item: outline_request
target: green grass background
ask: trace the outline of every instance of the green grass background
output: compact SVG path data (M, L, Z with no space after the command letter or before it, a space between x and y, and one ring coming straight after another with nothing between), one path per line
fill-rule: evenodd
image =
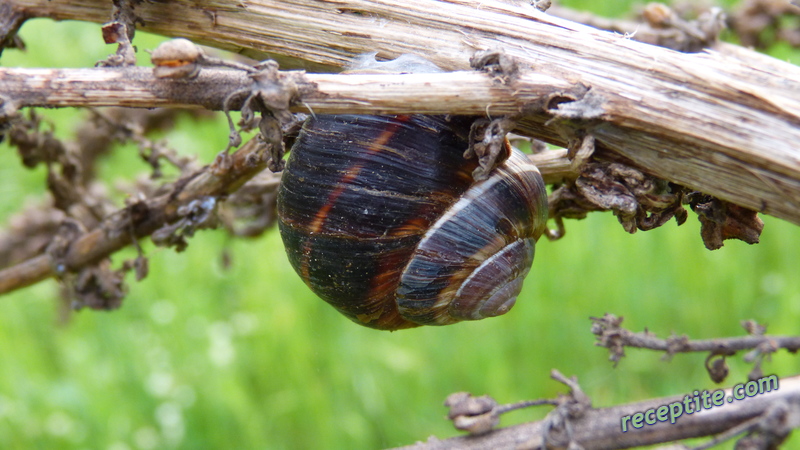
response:
M409 444L432 435L442 438L459 434L444 419L443 399L450 393L463 390L492 396L502 403L556 395L566 389L548 378L551 368L577 377L596 407L717 387L703 370L704 355L680 355L666 362L656 353L631 350L617 368L611 367L606 350L594 346L588 317L610 312L626 317L624 325L636 331L646 328L664 337L674 332L696 338L743 335L739 320L754 319L768 326L771 334L800 333L799 230L796 226L768 217L760 245L729 241L715 253L703 248L695 215L681 228L672 223L651 232L627 235L611 214L592 214L587 220L567 222L568 236L557 242L540 241L533 270L513 311L502 318L438 328L425 328L388 333L355 326L309 292L288 266L276 229L256 240L231 240L221 231L201 231L183 254L146 245L151 267L149 278L133 283L122 309L112 312L81 311L62 321L55 281L48 281L0 298L0 449L187 449L374 448ZM115 49L102 43L98 25L35 20L22 27L29 52L6 51L1 61L4 66L88 67ZM0 144L0 222L44 192L44 170L24 170L14 150ZM225 144L228 130L220 117L204 124L187 122L167 136L172 146L208 162ZM122 146L101 163L105 179L130 178L145 171L133 147ZM781 352L764 365L765 372L786 376L800 372L800 358ZM57 133L67 139L83 115L71 110L43 112L57 123ZM629 2L573 2L567 4L612 16L630 10ZM547 408L519 411L502 418L502 426L542 418ZM734 356L726 386L745 379L749 366ZM149 63L142 49L152 49L162 38L137 33L142 64ZM775 55L800 61L799 53L780 48ZM223 269L222 252L231 252L232 266ZM129 251L114 256L116 264L133 254Z

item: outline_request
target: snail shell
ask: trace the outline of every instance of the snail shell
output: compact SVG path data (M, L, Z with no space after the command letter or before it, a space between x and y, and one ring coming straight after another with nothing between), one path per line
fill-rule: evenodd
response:
M278 198L279 228L291 265L315 293L353 321L372 328L392 330L423 325L443 325L505 314L513 305L533 261L535 240L542 234L547 216L546 191L540 173L524 154L507 146L510 155L481 182L474 182L472 175L478 161L464 158L470 123L467 119L417 115L381 116L329 115L308 119L294 145L282 177Z

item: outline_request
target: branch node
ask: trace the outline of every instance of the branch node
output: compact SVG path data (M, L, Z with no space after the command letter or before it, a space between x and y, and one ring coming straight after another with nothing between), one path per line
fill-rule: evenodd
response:
M557 121L588 121L596 119L601 119L605 113L605 108L606 98L595 90L583 83L579 83L574 86L573 92L556 92L550 95L544 102L545 110L554 117L545 124L549 125Z
M744 423L744 429L736 427L730 431L738 430L740 432L749 431L748 435L736 442L736 449L776 449L788 436L794 428L800 427L800 406L796 402L790 403L784 399L780 399L771 404L763 413L751 420Z
M554 368L551 372L551 378L564 384L570 388L570 394L558 396L558 406L543 419L541 448L564 447L577 450L582 448L575 439L572 420L582 418L591 407L591 401L578 385L576 377L567 378Z
M664 356L664 360L669 360L674 354L687 351L690 347L689 338L685 335L678 336L673 334L673 335L666 339L667 346L666 347L666 352Z
M592 322L592 333L597 336L595 345L607 348L610 354L609 359L615 367L618 363L625 355L624 349L630 332L620 326L624 319L622 316L618 317L612 314L606 313L603 317L599 318L595 317L589 317Z
M566 405L568 412L568 416L575 419L583 417L586 411L592 408L591 400L583 391L579 385L576 376L568 378L555 369L551 370L551 378L564 384L570 389L569 395L560 398L562 401L560 406Z

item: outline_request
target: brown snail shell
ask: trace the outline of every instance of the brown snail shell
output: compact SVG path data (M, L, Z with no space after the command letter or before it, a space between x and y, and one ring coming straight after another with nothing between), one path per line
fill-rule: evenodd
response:
M533 261L535 242L544 230L547 213L547 195L540 173L524 154L508 146L509 157L495 168L484 181L476 182L471 178L478 161L464 158L470 119L415 115L381 116L335 115L310 117L297 138L283 174L278 197L279 226L290 263L315 293L355 322L373 328L393 330L421 325L442 325L504 314L512 307Z

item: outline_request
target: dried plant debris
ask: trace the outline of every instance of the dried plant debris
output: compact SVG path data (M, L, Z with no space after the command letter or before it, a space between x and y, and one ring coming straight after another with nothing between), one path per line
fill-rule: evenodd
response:
M490 172L499 164L509 157L511 151L506 145L506 134L514 127L515 122L507 118L491 120L481 118L476 120L471 126L469 136L469 145L464 154L465 159L478 158L479 165L473 172L473 180L480 181L487 179Z
M181 156L164 141L154 141L146 137L148 133L158 129L169 128L173 127L177 112L165 109L138 113L128 109L118 108L110 110L110 114L100 110L93 110L93 122L96 126L95 131L102 134L98 138L106 137L112 141L123 144L131 142L137 145L140 157L152 168L151 178L155 179L163 177L163 161L176 168L182 173L197 169L194 158Z
M30 204L9 219L7 228L0 230L0 267L7 267L25 260L43 252L66 217L64 212L53 208L49 201L36 204Z
M785 401L778 401L768 407L766 411L756 418L752 419L752 423L746 422L748 434L737 441L735 449L740 450L775 449L779 449L789 435L798 425L798 409L796 404L792 404L784 400Z
M124 283L124 274L133 268L137 268L137 276L141 270L146 270L146 262L141 262L126 265L120 270L112 270L110 258L104 258L92 265L85 267L74 273L69 271L66 262L66 257L72 243L85 233L86 229L77 221L67 218L62 221L46 248L45 252L49 255L56 275L62 282L62 298L69 303L71 309L78 310L86 307L103 310L115 309L120 306L127 289Z
M578 178L555 189L551 195L549 201L551 218L566 218L583 219L589 211L612 211L628 233L634 233L637 229L645 231L661 226L674 216L680 225L686 220L687 214L681 204L682 198L682 188L621 164L593 162L584 165Z
M25 167L35 167L41 164L47 165L47 184L51 198L12 217L9 228L0 233L0 267L10 267L46 254L53 273L62 283L62 295L72 310L87 307L95 309L112 309L119 306L125 294L124 273L133 270L138 281L148 274L148 261L135 238L135 226L150 217L145 201L148 196L157 195L159 191L152 178L162 176L163 161L178 168L182 175L192 173L197 168L193 158L182 157L163 143L150 141L145 135L153 131L172 128L178 114L188 114L177 110L161 109L149 111L123 108L90 109L90 116L76 131L77 141L61 141L55 137L52 126L31 109L26 115L14 114L6 134L10 144L16 148ZM116 208L107 195L107 184L96 179L96 162L117 143L137 143L141 156L152 168L151 179L127 186L139 194L129 198L126 208L115 214ZM103 258L78 267L68 266L67 257L73 243L85 236L88 230L96 230L102 221L111 227L103 227L109 240L123 234L130 235L138 252L136 258L123 262L119 270L112 270L110 260ZM185 244L183 237L191 235L195 229L213 224L213 214L203 214L202 209L191 203L177 212L182 216L173 229L160 231L181 249ZM190 111L193 117L208 117L211 113Z
M47 185L51 195L53 207L80 221L86 228L92 228L116 209L109 198L106 185L95 180L97 160L109 152L112 144L133 142L138 146L141 157L152 167L152 179L162 176L163 160L178 168L181 173L196 169L193 158L182 157L162 142L156 142L145 137L148 133L173 127L178 112L166 109L148 111L123 108L93 109L89 118L76 132L77 141L65 142L56 138L50 125L31 108L26 116L17 116L11 123L11 127L7 133L9 144L16 147L24 166L32 168L44 163L48 170Z
M66 258L70 245L87 231L77 220L66 218L60 223L58 228L52 236L45 250L49 256L56 275L62 282L61 294L63 299L68 302L71 309L76 310L86 307L94 309L115 309L119 307L125 294L124 274L127 269L117 271L111 270L111 262L110 258L104 258L92 265L81 269L76 273L70 272L67 267Z
M134 12L135 6L142 3L145 0L112 0L112 20L108 23L104 24L101 30L103 37L105 43L109 44L118 43L118 48L115 54L109 56L105 59L96 63L96 67L113 67L132 66L136 64L136 49L132 43L137 25L145 25L145 21Z
M215 196L207 196L206 197L194 200L185 205L178 208L178 214L181 218L172 224L166 225L156 231L151 235L151 239L154 244L167 247L175 247L177 252L183 251L188 245L186 238L194 235L196 230L208 228L214 228L218 225L217 218L217 208L218 202Z
M715 6L713 1L682 0L673 2L668 6L662 3L648 3L639 14L639 20L644 23L598 17L591 14L553 6L550 12L555 15L602 29L623 34L634 40L661 46L684 52L698 52L713 46L722 30L727 27L737 36L742 45L762 50L768 48L778 42L785 42L794 47L800 47L800 8L797 1L777 0L742 0L734 7L726 11Z
M127 288L124 282L124 270L111 270L111 260L106 258L102 260L96 265L84 268L75 275L70 276L67 281L72 300L71 305L72 309L78 310L86 307L99 310L109 310L119 308L126 293Z
M566 395L560 393L554 403L558 406L543 419L544 443L547 448L557 448L578 449L582 447L575 441L573 421L582 418L592 407L591 400L581 389L575 376L568 378L553 368L551 372L551 378L564 384L570 388L570 392Z
M733 356L729 354L722 354L713 352L708 355L705 361L705 367L712 381L716 383L722 383L727 377L729 373L729 366L727 365L726 356Z
M64 146L53 134L53 126L45 121L34 109L29 109L27 117L19 115L12 118L10 127L6 133L10 145L16 148L24 166L32 169L41 163L57 162L60 156L65 153Z
M151 132L171 130L180 117L189 117L195 120L207 119L213 117L213 112L198 109L182 110L170 108L159 108L151 110L114 107L116 108L91 108L89 118L76 132L76 143L80 148L80 155L85 184L95 177L97 159L110 151L114 143L122 144L133 143L138 147L140 156L152 168L151 179L163 177L163 161L175 167L182 173L198 169L193 157L180 156L177 152L162 141L153 141L147 137Z
M128 39L132 41L135 35L135 26L140 25L145 26L144 20L135 13L135 7L145 2L145 0L112 0L112 20L126 25L127 31L126 29Z
M107 57L106 59L99 61L94 65L97 67L117 67L134 66L136 63L136 50L129 37L130 33L128 31L129 27L125 24L120 22L115 21L106 24L102 27L102 31L104 42L108 44L118 43L118 47L116 53Z
M683 52L699 52L714 45L717 41L720 33L726 26L725 15L721 9L700 1L675 2L671 7L661 3L649 3L642 10L638 21L614 19L599 17L586 12L557 7L552 7L548 13L601 29L619 33L630 39L664 47Z
M316 88L313 84L303 81L304 71L280 72L277 61L267 60L248 70L253 83L251 87L233 92L224 100L224 111L228 119L230 132L228 146L218 157L213 166L216 172L224 173L230 166L229 150L238 146L242 143L240 132L259 128L259 138L266 144L268 156L267 165L272 172L282 171L284 164L283 157L285 153L284 133L295 129L305 116L293 114L288 109L304 95ZM237 102L241 102L241 118L238 129L234 125L229 112Z
M581 168L579 177L555 188L549 198L550 216L560 228L550 233L556 238L563 236L563 218L582 219L591 211L612 211L627 232L633 233L638 230L647 231L661 226L674 217L679 226L684 223L688 215L683 205L687 204L696 212L701 223L701 236L706 247L710 250L722 248L724 239L737 239L752 244L758 243L764 224L755 211L694 191L689 191L683 187L643 173L633 168L617 163L587 162Z
M693 20L687 20L682 17L671 8L661 3L650 3L643 9L642 16L648 26L648 30L643 30L642 35L638 40L684 52L698 52L713 45L717 40L720 33L725 27L725 15L721 8L711 7Z
M232 157L231 171L223 177L216 175L210 166L195 170L186 170L178 180L158 186L151 182L137 184L136 194L129 198L124 208L105 214L102 223L87 226L74 215L66 215L59 225L74 224L76 232L69 236L59 231L55 233L57 237L48 241L46 253L35 255L0 271L0 288L6 293L51 276L55 276L63 280L62 288L71 299L77 285L80 296L97 295L75 305L103 305L113 308L124 293L122 274L133 269L138 280L147 275L148 263L136 241L137 237L151 236L153 243L178 247L179 252L187 246L187 239L197 230L217 226L217 204L263 169L266 162L263 140L253 139ZM86 268L92 267L116 250L132 242L140 252L136 259L123 263L118 275L101 272L87 272L83 278L74 278ZM108 142L116 132L107 134L100 142ZM114 125L105 129L118 130ZM113 277L118 277L119 282L114 281Z
M59 226L46 248L45 253L49 255L52 266L53 265L55 274L60 275L66 275L68 269L64 260L69 250L70 245L86 232L86 228L79 222L70 218L66 218Z
M100 186L88 185L84 182L83 169L79 149L75 144L63 142L55 137L51 125L45 123L35 111L30 110L27 117L18 116L12 123L8 132L9 144L17 149L23 163L27 167L32 168L45 163L48 172L47 185L53 200L54 207L81 221L87 227L93 226L110 211L110 203L105 195L105 191Z
M794 47L800 47L800 7L797 2L790 3L785 0L744 0L731 12L729 22L730 27L740 40L742 45L759 49L765 49L779 42L785 42Z
M701 235L705 245L710 251L721 248L725 239L738 239L750 244L758 243L764 224L755 211L697 192L692 192L686 195L686 201L697 214L701 223Z
M223 225L231 235L239 237L258 237L274 224L277 218L276 210L277 202L277 193L280 177L269 171L263 171L245 184L219 205L219 216Z

